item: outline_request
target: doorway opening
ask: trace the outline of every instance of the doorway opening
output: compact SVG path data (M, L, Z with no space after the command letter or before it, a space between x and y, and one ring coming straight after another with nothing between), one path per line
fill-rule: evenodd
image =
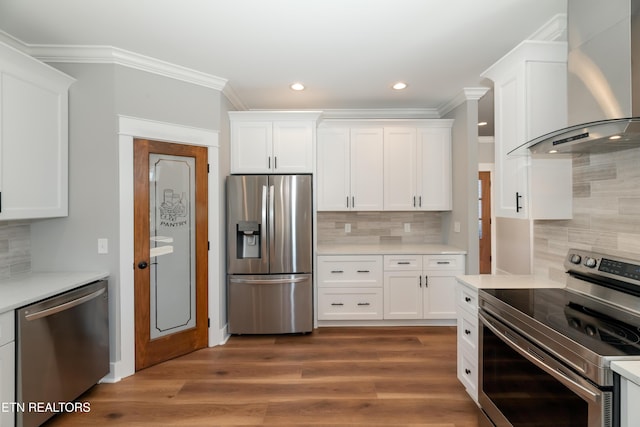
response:
M478 179L478 195L479 217L478 222L479 244L479 270L480 274L491 274L492 270L492 264L491 249L492 245L491 220L491 177L490 172L484 171L480 171Z

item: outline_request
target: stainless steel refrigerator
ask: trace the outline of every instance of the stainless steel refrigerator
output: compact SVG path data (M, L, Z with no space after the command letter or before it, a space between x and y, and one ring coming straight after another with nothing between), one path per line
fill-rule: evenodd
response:
M311 175L232 175L227 178L227 265L228 327L231 334L269 334L310 332L312 328L312 189Z

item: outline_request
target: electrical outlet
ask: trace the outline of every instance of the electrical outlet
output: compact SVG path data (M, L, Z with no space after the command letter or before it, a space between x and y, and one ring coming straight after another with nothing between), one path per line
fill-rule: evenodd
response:
M409 233L411 230L411 224L409 223L404 223L404 232Z
M350 223L346 223L345 226L345 233L350 233L351 231L351 225Z
M461 230L461 226L460 222L456 222L458 221L454 222L454 232L459 233Z

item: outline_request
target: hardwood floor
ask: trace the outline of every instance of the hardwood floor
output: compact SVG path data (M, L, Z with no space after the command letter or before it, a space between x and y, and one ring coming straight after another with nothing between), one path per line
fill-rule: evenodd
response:
M456 327L407 327L377 328L321 328L308 335L254 336L232 336L226 345L201 350L146 369L115 384L98 384L78 400L90 402L90 412L61 414L49 421L45 426L256 426L260 425L281 426L307 425L322 426L376 426L477 427L478 409L456 378Z

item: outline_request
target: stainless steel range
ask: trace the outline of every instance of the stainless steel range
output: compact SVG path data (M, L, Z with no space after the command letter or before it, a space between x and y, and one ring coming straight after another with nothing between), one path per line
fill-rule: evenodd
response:
M489 426L526 426L615 427L619 425L619 377L609 368L612 360L640 360L640 261L616 257L572 248L568 253L564 264L567 270L567 287L563 289L507 289L479 290L480 318L480 404L487 417L482 423Z

